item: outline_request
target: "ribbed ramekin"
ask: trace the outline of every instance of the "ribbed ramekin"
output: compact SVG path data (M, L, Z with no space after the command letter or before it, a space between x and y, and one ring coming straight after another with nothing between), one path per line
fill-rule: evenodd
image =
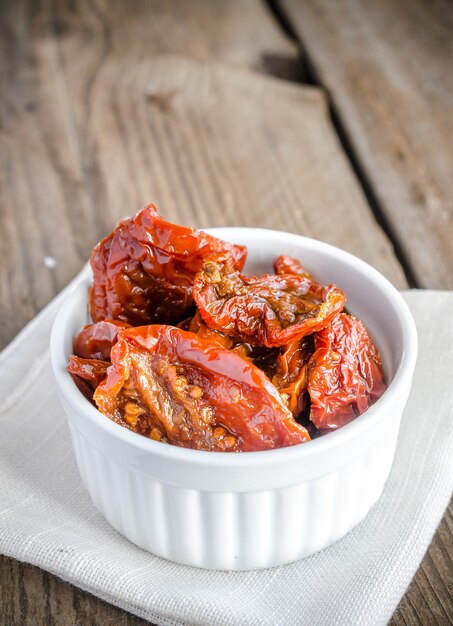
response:
M288 233L251 228L221 228L208 231L228 241L246 245L249 251L246 274L269 272L274 258L280 254L298 257L320 282L334 282L347 293L347 309L363 320L380 349L389 387L383 396L361 416L345 427L306 444L269 451L242 453L214 453L181 448L153 441L124 429L101 414L79 392L66 370L74 336L87 321L87 295L90 279L88 270L70 293L56 317L51 338L51 357L60 397L67 415L80 474L94 504L116 530L143 549L176 562L209 569L242 570L271 567L300 559L328 546L343 536L362 520L381 494L392 464L402 412L409 394L417 352L417 334L411 313L398 291L377 271L359 259L330 245Z

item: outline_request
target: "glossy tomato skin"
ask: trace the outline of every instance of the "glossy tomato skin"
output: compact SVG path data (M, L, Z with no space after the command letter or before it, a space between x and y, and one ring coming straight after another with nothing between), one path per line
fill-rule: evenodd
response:
M182 446L215 451L253 451L298 444L310 440L307 431L296 422L266 375L249 361L220 346L179 328L162 325L150 325L121 331L111 354L112 365L105 380L96 390L94 398L99 409L112 419L149 437Z
M116 422L147 437L180 446L219 451L253 451L298 444L311 438L301 423L310 425L316 434L338 428L361 414L385 389L380 355L361 322L344 311L346 296L336 285L319 285L297 259L282 254L274 260L275 275L247 276L240 274L246 258L246 249L220 240L201 231L171 224L159 216L153 204L146 206L134 216L119 223L116 229L96 246L92 253L93 285L90 294L90 311L95 322L83 328L74 341L74 353L67 368L84 394L93 399L100 410Z
M219 331L210 328L204 321L198 309L195 314L191 319L186 329L196 334L201 338L205 339L229 350L233 348L235 344L235 339Z
M120 222L113 232L94 248L91 258L91 265L93 272L93 285L90 296L90 312L94 322L109 318L121 320L135 326L152 323L165 323L176 324L193 313L192 283L195 275L201 267L205 259L211 256L228 257L236 268L243 269L247 249L220 240L202 231L172 224L164 220L153 205L148 205L132 217Z
M272 347L282 346L322 329L343 309L346 299L344 293L334 285L322 286L304 276L294 274L254 276L250 277L242 275L230 264L209 259L195 277L193 294L198 308L206 324L211 328L240 339L253 345Z
M306 395L308 383L308 365L314 350L312 336L308 336L285 345L276 360L272 381L286 401L288 407L296 418L304 411L308 399Z
M118 332L131 326L128 323L118 320L107 319L102 321L87 325L80 332L74 340L74 353L80 357L87 359L99 359L109 361L111 349L117 338Z
M72 354L69 358L67 368L69 372L73 377L77 377L87 382L93 391L105 379L109 362L98 359L86 359Z
M273 264L274 270L277 275L292 274L297 275L311 279L311 275L302 265L299 260L285 255L281 255L276 258Z
M319 430L332 430L345 425L364 412L386 389L379 351L369 336L361 320L342 312L330 324L315 335L314 342L315 351L309 363L308 390L311 399L310 418Z

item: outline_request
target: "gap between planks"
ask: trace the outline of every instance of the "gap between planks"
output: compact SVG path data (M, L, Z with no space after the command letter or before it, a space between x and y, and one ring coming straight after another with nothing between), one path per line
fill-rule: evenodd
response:
M286 78L298 83L316 86L322 89L326 96L330 120L340 143L367 201L376 221L392 245L395 255L403 270L409 288L420 288L421 286L417 279L409 258L405 254L399 237L390 224L373 189L372 185L361 164L360 160L352 146L339 113L336 108L334 102L325 86L320 79L311 61L310 56L300 37L296 32L284 9L280 4L279 0L263 0L284 34L296 45L299 51L299 60L301 67L300 72L293 72L291 76Z

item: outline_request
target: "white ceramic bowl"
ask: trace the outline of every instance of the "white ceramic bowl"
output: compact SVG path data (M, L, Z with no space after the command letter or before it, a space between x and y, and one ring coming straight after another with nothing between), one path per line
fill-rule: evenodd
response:
M328 546L343 536L362 520L381 494L392 464L402 412L409 394L417 352L417 334L411 313L398 291L379 273L361 260L330 245L289 233L247 228L219 228L208 231L223 239L248 246L248 259L245 272L252 274L271 271L272 260L281 253L296 257L323 283L334 282L347 293L347 309L363 320L381 351L388 387L383 396L361 416L348 425L323 437L301 445L262 452L224 453L191 450L156 442L129 431L103 416L79 392L66 370L67 360L72 351L72 339L87 321L87 295L90 279L88 271L67 298L56 317L51 338L51 357L61 399L67 415L80 474L95 505L117 531L142 548L172 561L208 569L241 570L271 567L300 559Z

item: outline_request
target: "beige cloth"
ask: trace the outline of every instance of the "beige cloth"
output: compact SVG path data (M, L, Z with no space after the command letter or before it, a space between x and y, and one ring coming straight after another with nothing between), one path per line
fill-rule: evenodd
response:
M448 503L453 488L453 292L405 292L406 299L416 319L420 340L420 353L412 394L404 415L394 466L382 497L364 521L346 537L325 551L295 564L263 571L239 573L208 572L174 564L140 550L114 531L92 505L79 479L64 414L57 398L48 355L49 332L63 293L57 298L0 354L0 553L39 566L85 590L157 624L166 625L311 625L384 625L391 616L417 568Z

